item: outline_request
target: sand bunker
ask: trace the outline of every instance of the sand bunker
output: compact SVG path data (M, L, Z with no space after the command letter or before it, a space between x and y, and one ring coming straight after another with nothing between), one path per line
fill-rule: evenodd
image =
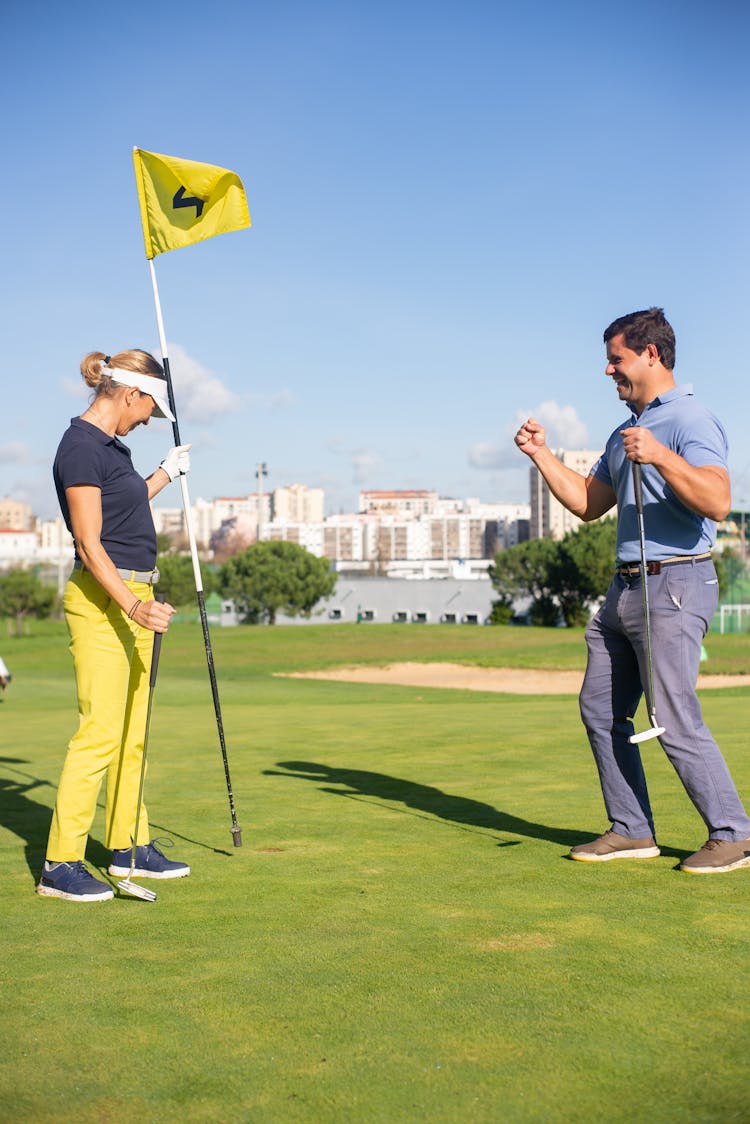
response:
M320 671L291 673L290 677L423 687L459 689L492 692L538 695L563 694L578 695L584 673L575 671L486 668L447 663L397 663L379 667L359 666L328 669ZM711 689L750 685L750 675L700 675L698 681L698 689Z

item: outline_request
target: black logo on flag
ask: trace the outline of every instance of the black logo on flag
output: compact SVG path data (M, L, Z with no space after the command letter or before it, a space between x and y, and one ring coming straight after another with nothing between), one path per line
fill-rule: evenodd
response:
M201 217L204 205L204 201L194 196L185 196L186 187L181 186L175 194L173 198L173 208L177 209L195 206L197 219Z

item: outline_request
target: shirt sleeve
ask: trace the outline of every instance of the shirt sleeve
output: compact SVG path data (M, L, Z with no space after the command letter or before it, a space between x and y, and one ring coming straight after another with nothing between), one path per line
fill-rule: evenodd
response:
M598 459L593 466L590 473L598 480L612 488L614 487L607 461L606 451Z
M77 440L71 440L60 449L57 460L57 467L60 480L64 489L77 485L90 485L102 488L104 481L104 470L101 456L98 448L89 443L84 443Z
M693 467L718 466L728 469L728 439L722 424L712 415L707 412L700 425L684 429L678 436L676 451Z

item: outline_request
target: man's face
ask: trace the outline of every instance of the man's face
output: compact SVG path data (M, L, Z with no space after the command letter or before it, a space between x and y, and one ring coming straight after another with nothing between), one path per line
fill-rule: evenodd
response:
M650 387L654 371L654 357L648 347L640 354L625 346L624 334L620 334L607 341L607 364L605 373L614 380L620 400L641 411L653 397Z

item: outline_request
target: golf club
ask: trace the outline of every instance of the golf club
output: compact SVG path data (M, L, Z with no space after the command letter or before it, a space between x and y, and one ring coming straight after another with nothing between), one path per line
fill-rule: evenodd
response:
M641 466L639 462L633 461L632 469L635 503L638 521L640 552L641 578L646 645L647 682L644 686L651 729L632 734L629 738L630 743L635 744L658 737L665 732L665 728L658 725L655 707L653 665L651 641L650 616L648 594L647 567Z
M153 648L149 684L149 690L144 738L134 830L132 841L130 870L126 878L116 883L121 892L144 901L154 902L158 896L154 891L132 881L136 860L138 831L142 804L149 733L153 699L162 638L162 634L155 632L153 638ZM164 595L156 595L156 601L164 601Z

